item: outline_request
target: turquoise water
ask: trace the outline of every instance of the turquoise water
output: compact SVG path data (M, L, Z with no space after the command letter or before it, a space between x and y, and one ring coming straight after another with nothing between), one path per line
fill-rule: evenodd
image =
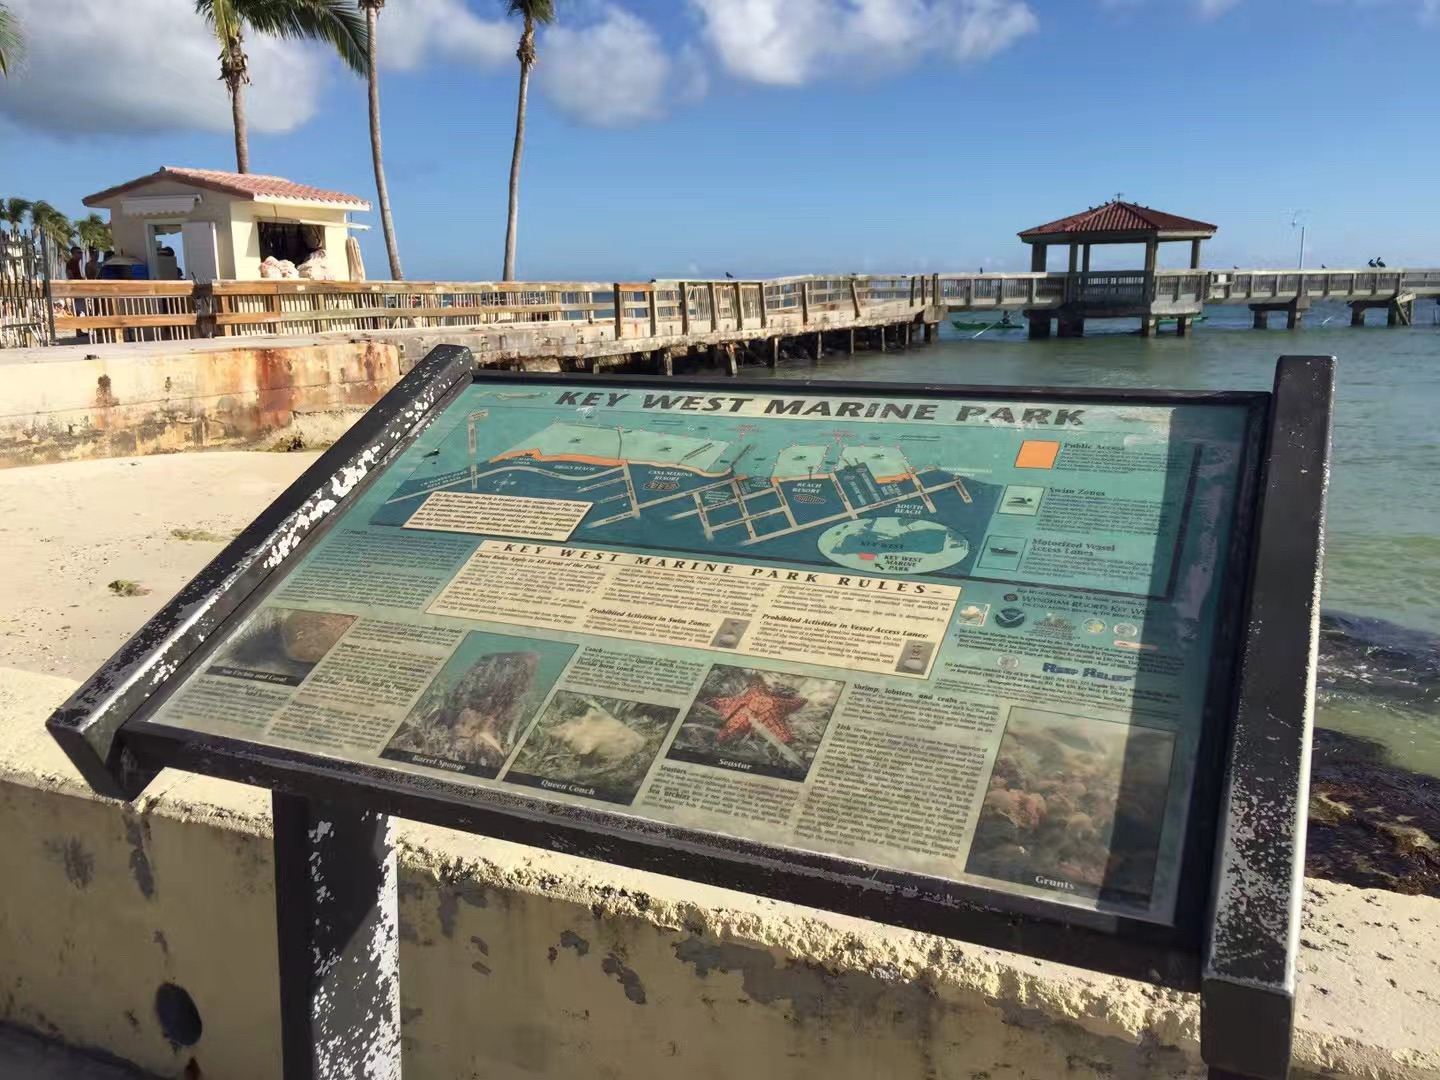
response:
M828 357L820 367L795 361L776 370L774 377L1002 385L1112 386L1188 389L1270 389L1276 359L1283 354L1330 354L1339 358L1333 467L1327 534L1324 601L1326 610L1374 618L1440 636L1440 376L1440 326L1435 325L1436 304L1419 301L1413 328L1384 328L1382 311L1369 313L1375 326L1351 329L1345 305L1316 305L1299 332L1250 330L1248 309L1209 309L1209 319L1182 340L1169 331L1149 340L1130 333L1139 323L1113 320L1088 324L1086 338L1029 342L1020 334L973 336L944 324L940 343L903 352ZM1322 692L1317 721L1323 726L1380 740L1396 762L1440 776L1440 714L1432 687L1405 688L1418 665L1391 650L1361 661L1350 682L1374 685ZM1392 645L1382 624L1375 641L1356 643L1358 652ZM1431 662L1438 660L1434 641L1421 639Z

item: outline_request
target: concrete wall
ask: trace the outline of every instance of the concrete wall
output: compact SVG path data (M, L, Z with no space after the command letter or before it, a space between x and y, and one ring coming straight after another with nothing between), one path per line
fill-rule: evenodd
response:
M406 1080L574 1078L765 1078L769 1080L964 1080L1202 1078L1193 997L848 918L407 823L401 833L402 986ZM192 1057L206 1080L248 1080L279 1075L272 877L266 797L251 789L166 772L134 808L92 799L40 728L40 717L71 688L67 679L8 672L0 689L0 863L19 888L0 889L0 1020L120 1056L164 1076L179 1076ZM1440 1076L1440 902L1311 883L1308 890L1296 1076L1423 1078ZM167 983L183 988L196 1004L204 1029L193 1045L173 1045L156 1014L156 990Z
M331 441L399 379L401 350L391 343L330 340L317 342L267 338L263 346L243 343L243 339L98 347L94 353L83 347L0 351L0 467L91 457L134 455L187 449L263 445L290 431L299 419L307 425L302 437L308 443Z

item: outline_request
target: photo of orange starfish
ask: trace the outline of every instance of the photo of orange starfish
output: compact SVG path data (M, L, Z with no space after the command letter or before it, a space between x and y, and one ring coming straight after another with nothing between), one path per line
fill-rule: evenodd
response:
M712 666L666 754L672 759L775 778L803 780L808 772L845 685L841 681L803 676L785 672L720 664Z
M788 745L794 741L794 735L785 719L808 702L787 688L783 691L772 690L761 677L751 679L742 695L712 698L705 703L726 719L726 724L717 737L718 742L726 743L750 733L754 724L762 724L783 743Z

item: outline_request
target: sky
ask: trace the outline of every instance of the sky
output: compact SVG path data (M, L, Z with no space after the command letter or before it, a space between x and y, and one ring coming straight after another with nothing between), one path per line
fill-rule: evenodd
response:
M1432 107L1440 80L1440 0L557 0L560 21L540 34L523 161L518 277L599 280L832 272L935 272L1030 268L1016 232L1116 197L1218 224L1207 266L1295 266L1304 225L1307 265L1440 265L1440 153ZM218 78L217 47L189 0L7 0L30 40L22 71L0 84L0 194L47 200L77 217L85 195L169 165L233 169L229 106ZM388 181L407 278L484 281L500 275L517 81L517 24L504 18L504 0L390 0L380 18L381 88ZM374 198L364 84L319 46L252 38L251 170ZM373 277L387 266L376 213L362 214L361 246ZM1133 249L1096 254L1095 267L1139 265ZM1184 265L1189 245L1172 245L1161 265Z

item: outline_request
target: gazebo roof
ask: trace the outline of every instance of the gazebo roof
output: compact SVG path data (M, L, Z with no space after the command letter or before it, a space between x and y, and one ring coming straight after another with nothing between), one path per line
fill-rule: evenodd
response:
M1218 226L1119 200L1114 200L1101 206L1023 231L1018 235L1026 243L1061 243L1073 240L1088 243L1131 243L1153 239L1192 239L1213 237Z

